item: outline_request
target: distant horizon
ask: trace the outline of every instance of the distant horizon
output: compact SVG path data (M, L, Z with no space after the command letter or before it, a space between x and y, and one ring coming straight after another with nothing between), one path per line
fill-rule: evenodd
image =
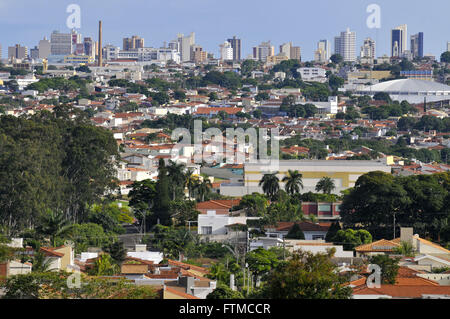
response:
M175 39L178 33L188 34L193 31L196 35L196 43L218 58L219 54L219 45L234 35L242 40L242 49L241 58L244 59L252 53L252 48L269 39L275 48L275 54L279 53L279 45L288 42L301 47L302 62L314 60L314 54L319 40L328 40L334 54L334 37L349 28L356 33L356 56L360 55L360 49L365 38L369 37L376 41L376 58L385 55L390 56L390 30L402 24L407 24L408 30L407 43L410 50L410 36L420 32L424 32L424 54L432 54L438 59L446 49L446 45L450 38L450 21L446 15L450 10L450 2L442 0L430 0L424 8L423 1L415 0L379 1L353 0L346 0L345 5L329 0L318 0L312 3L299 1L285 0L278 1L276 6L267 0L253 1L243 1L229 0L226 6L216 0L149 0L131 0L126 3L115 1L98 0L94 2L68 0L0 0L0 43L2 47L2 59L7 58L8 47L18 44L33 48L45 37L49 39L52 32L56 30L63 33L70 32L65 23L69 15L66 11L68 4L78 4L81 9L81 29L76 29L83 37L90 37L98 41L98 21L103 20L103 46L110 44L121 47L123 38L137 35L145 39L145 47L162 47L164 43ZM381 7L381 29L369 29L365 23L369 15L366 11L367 6L374 3Z

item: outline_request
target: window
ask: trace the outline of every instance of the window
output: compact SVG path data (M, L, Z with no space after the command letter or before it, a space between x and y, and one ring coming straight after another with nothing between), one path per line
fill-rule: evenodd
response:
M203 226L202 229L202 234L204 235L208 235L212 234L212 227L210 226Z
M331 212L331 205L327 204L321 204L319 205L318 206L318 211L321 212Z

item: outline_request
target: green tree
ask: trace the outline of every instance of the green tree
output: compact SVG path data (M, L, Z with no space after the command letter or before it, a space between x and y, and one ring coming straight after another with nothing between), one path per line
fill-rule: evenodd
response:
M287 174L282 180L285 184L285 188L286 192L290 195L298 194L300 193L300 189L303 189L303 184L302 179L303 175L296 170L294 171L290 170L289 169Z
M170 224L170 220L169 207L170 203L169 190L169 179L167 173L167 168L165 167L165 163L163 159L160 159L158 169L159 173L158 174L158 180L156 184L156 193L158 194L156 198L154 210L155 214L154 218L158 219L161 224L166 225Z
M347 229L345 230L338 230L336 234L333 238L333 242L342 246L343 244L344 250L353 250L354 248L363 244L367 244L372 242L372 236L368 231L364 230L359 230Z
M298 223L294 223L294 224L290 229L286 237L288 239L304 240L305 238L304 234L300 227Z
M442 53L440 58L441 60L441 62L448 63L450 63L450 53L449 51L445 51L447 52Z
M387 255L376 255L369 258L369 263L377 265L381 268L381 280L383 284L396 284L396 278L398 274L399 267L399 258L392 258Z
M259 184L260 188L262 185L262 188L265 194L272 200L274 199L279 190L279 179L276 175L276 173L271 173L273 174L264 174L264 175L260 181Z
M72 226L62 211L47 211L47 213L42 219L41 223L37 226L37 231L41 234L49 236L51 245L54 247L56 246L56 242L58 238L66 238L70 233L72 229Z
M217 288L214 291L207 295L206 299L217 299L221 300L223 299L227 300L236 299L244 299L244 296L238 291L234 291L230 288L227 286L223 284L219 284Z
M95 276L111 276L115 275L120 272L119 271L119 267L114 262L112 258L109 254L101 254L96 260L92 269L89 270L89 274Z
M120 266L126 258L127 256L127 250L124 246L123 242L117 241L112 243L111 243L104 247L104 251L109 254L116 264Z
M309 252L300 252L294 254L289 261L281 263L269 273L268 278L264 285L262 295L267 298L272 299L350 299L352 291L351 288L343 286L346 280L338 274L336 270L337 266L331 262L332 253L328 254L313 254Z
M331 194L331 192L335 189L335 185L334 180L329 177L322 177L316 185L315 190L318 192L322 191L325 194Z

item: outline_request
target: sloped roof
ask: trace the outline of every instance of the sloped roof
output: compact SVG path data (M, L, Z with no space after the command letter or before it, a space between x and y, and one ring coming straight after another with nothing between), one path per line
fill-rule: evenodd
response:
M354 249L359 252L392 252L395 248L400 246L401 245L395 242L383 239L382 239L375 242L369 244L365 244L357 247Z

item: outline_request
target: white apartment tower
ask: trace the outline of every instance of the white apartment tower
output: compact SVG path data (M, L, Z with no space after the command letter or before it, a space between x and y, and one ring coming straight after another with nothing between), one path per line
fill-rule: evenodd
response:
M356 32L352 31L348 28L345 32L341 32L340 36L335 37L335 54L338 54L342 56L345 62L356 62Z
M233 49L231 45L228 41L226 41L218 47L220 47L220 56L222 61L229 61L233 60Z
M370 38L366 38L364 41L363 45L361 48L361 55L360 53L361 58L369 58L374 59L376 54L376 45L374 40Z

